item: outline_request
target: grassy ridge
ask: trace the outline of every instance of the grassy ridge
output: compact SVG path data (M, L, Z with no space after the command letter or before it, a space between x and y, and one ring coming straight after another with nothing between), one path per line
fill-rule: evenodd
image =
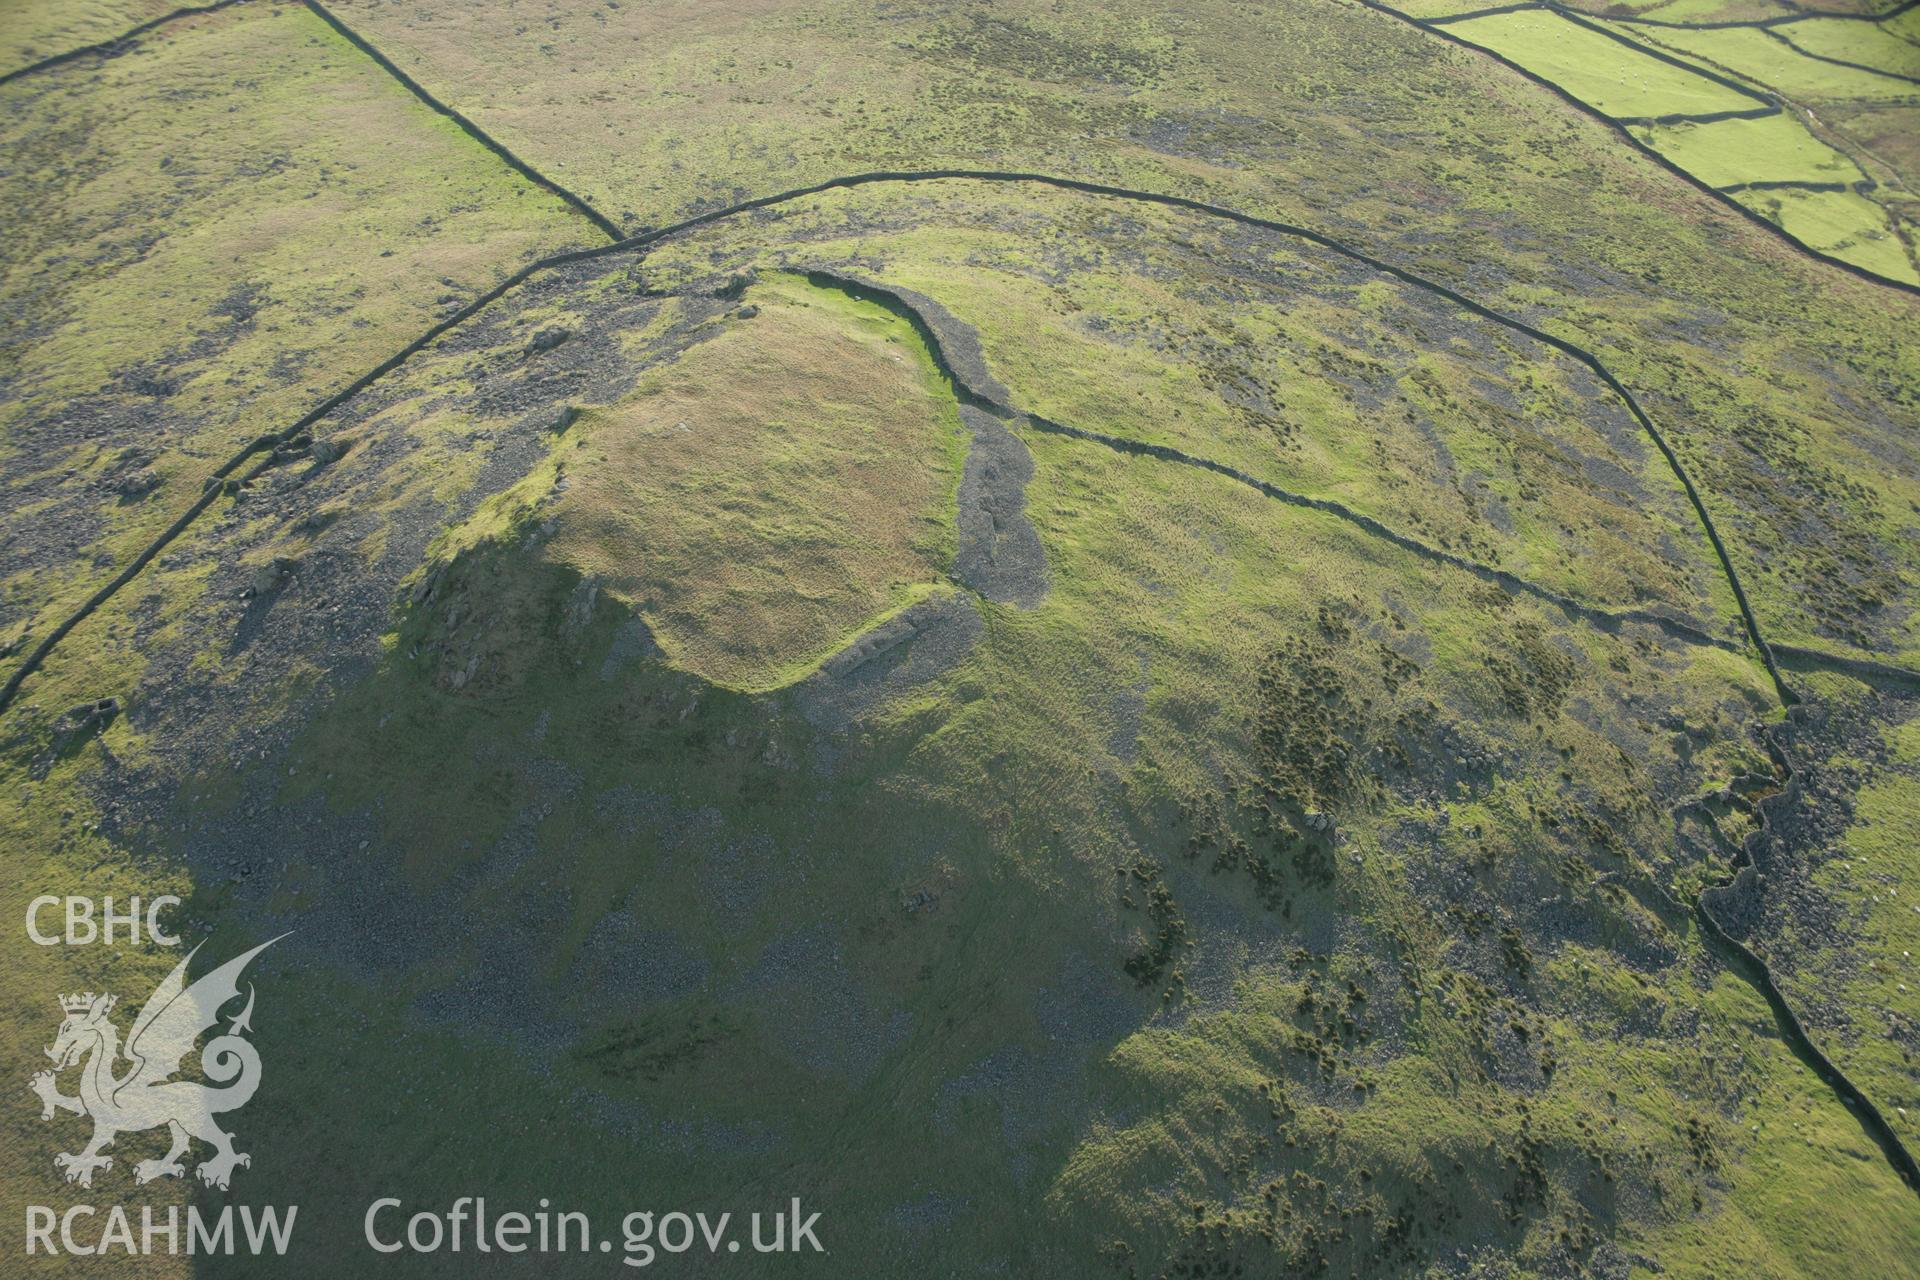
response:
M576 485L555 509L563 528L551 544L557 558L604 582L611 597L635 608L676 663L724 687L755 690L788 685L883 615L945 580L954 552L952 510L965 452L963 429L937 375L903 323L783 277L746 291L753 317L641 387L639 400L581 423ZM724 403L709 396L716 384L731 389Z

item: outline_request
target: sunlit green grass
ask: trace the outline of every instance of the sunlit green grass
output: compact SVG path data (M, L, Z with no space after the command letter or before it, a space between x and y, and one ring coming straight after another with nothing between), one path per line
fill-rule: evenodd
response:
M1858 263L1891 279L1920 284L1920 278L1893 230L1887 224L1886 211L1857 192L1811 192L1790 190L1741 192L1736 198L1779 224L1808 245Z
M1913 98L1920 90L1920 86L1835 65L1805 56L1760 30L1751 28L1717 29L1693 32L1645 28L1622 23L1612 25L1620 33L1646 40L1662 48L1693 55L1714 67L1802 101L1865 101ZM1828 55L1876 66L1872 55L1884 45L1901 43L1877 32L1871 23L1835 23L1826 25L1851 27L1858 33L1855 40L1841 43L1861 56ZM1814 52L1828 52L1800 38L1810 23L1796 23L1780 29ZM1912 56L1908 61L1920 66L1920 49L1901 44Z
M0 28L0 74L87 45L108 40L137 25L182 6L171 0L14 0L8 6L4 26Z
M1050 593L1030 610L986 605L973 649L843 734L818 736L779 691L841 637L937 580L958 443L948 392L904 321L776 272L834 260L937 297L971 325L1018 404L1114 436L1171 444L1363 510L1601 603L1668 602L1735 636L1726 586L1660 459L1586 384L1527 343L1290 243L1087 197L950 183L837 194L665 246L637 273L508 300L498 347L436 346L395 375L351 434L415 446L338 464L343 504L445 526L429 554L448 594L397 608L375 669L320 686L328 652L278 662L195 628L200 603L247 569L202 558L240 535L202 527L59 651L16 710L0 771L16 884L183 891L200 832L237 815L238 778L363 823L373 839L326 867L268 864L268 901L300 928L389 901L314 901L324 873L431 893L467 927L444 949L355 978L322 963L264 972L259 1027L282 1107L245 1120L260 1166L247 1194L304 1204L301 1268L336 1275L373 1184L425 1201L546 1195L602 1213L818 1196L833 1254L793 1274L936 1274L957 1255L1010 1274L1113 1276L1116 1243L1138 1249L1144 1276L1192 1246L1198 1220L1267 1275L1325 1245L1331 1271L1371 1271L1368 1233L1398 1214L1436 1262L1565 1275L1597 1235L1680 1276L1912 1273L1912 1202L1841 1104L1785 1050L1755 993L1717 968L1677 900L1724 868L1680 861L1664 805L1755 763L1747 726L1778 707L1750 654L1601 629L1210 473L1015 426L1036 461L1026 503L1048 557ZM1905 613L1814 597L1867 572L1897 606L1914 565L1902 391L1920 371L1897 300L1784 255L1532 90L1487 89L1483 63L1320 8L1290 16L1298 46L1210 9L1178 34L1074 12L974 30L910 74L870 40L847 62L827 37L870 36L871 14L841 11L732 40L735 11L625 9L592 20L561 13L522 36L492 7L395 54L496 109L541 164L629 199L640 218L882 160L987 155L1249 198L1379 248L1598 350L1672 435L1727 533L1770 635L1893 654L1915 642ZM1414 779L1342 804L1334 884L1298 890L1285 916L1188 848L1181 802L1225 797L1264 768L1257 725L1274 654L1296 639L1326 645L1341 680L1320 695L1359 719L1412 708ZM467 407L534 325L584 325L608 296L689 287L750 266L760 317L714 321L636 391L594 401L501 498L466 513L461 502L522 410ZM742 629L606 666L623 601L566 630L581 571L634 576L633 605L711 601L743 574L851 565L806 627L750 612ZM165 697L142 670L192 644L191 660L257 693L249 723L206 726L207 759L180 760L129 718L36 781L48 712L103 691ZM35 954L10 967L12 1076L25 1078L65 986L144 991L167 958ZM598 981L606 920L698 956L707 977L666 996ZM1152 935L1133 875L1146 864L1205 953L1178 961L1194 988L1137 986L1122 966ZM221 505L256 553L392 555L382 532L345 546L299 528L300 498L281 511ZM1197 100L1250 114L1226 165L1171 153L1147 127ZM165 829L81 836L107 780L137 772L179 798ZM1299 1007L1311 972L1366 988L1371 1040L1332 1047ZM458 998L476 974L527 981L491 1013L520 1027L562 1014L585 1031L525 1051ZM491 665L457 691L412 652L446 628L455 591ZM7 1184L57 1196L45 1133L24 1106L7 1121ZM1876 869L1908 819L1898 779L1870 789L1852 839ZM797 937L822 937L844 969L769 992L757 965ZM1503 684L1531 652L1568 663L1562 699L1515 712ZM892 1030L869 1066L848 1066L842 995ZM1425 411L1419 424L1375 409L1342 378L1387 377ZM210 878L195 910L237 935L259 918ZM432 296L434 236L380 260ZM316 373L345 374L363 351L318 319ZM622 349L666 341L682 305L667 298ZM676 454L661 438L727 419L728 437ZM1533 948L1525 975L1489 950L1503 924ZM1501 913L1478 939L1444 908L1478 901ZM1521 1083L1479 1077L1490 1028ZM367 295L348 311L399 326L407 307ZM744 859L744 906L714 890L728 858ZM1286 411L1234 409L1248 374ZM632 516L613 536L568 543L582 523ZM536 511L564 466L578 502ZM284 759L251 752L263 728L294 740ZM1302 695L1268 720L1284 735L1310 708ZM1502 1211L1536 1158L1546 1185ZM953 1224L915 1231L924 1204L948 1205ZM1379 647L1418 668L1390 689ZM1081 62L1109 79L1062 83Z
M1610 25L1617 35L1647 45L1647 54L1548 12L1533 9L1445 24L1446 32L1501 54L1604 114L1628 119L1765 107L1766 97L1742 95L1708 78L1708 70L1752 85L1759 93L1784 96L1790 105L1781 115L1694 125L1641 127L1641 139L1693 175L1717 187L1757 181L1855 181L1864 177L1860 163L1817 138L1795 104L1905 103L1914 91L1909 83L1809 58L1754 28L1684 31L1618 22ZM1888 207L1868 196L1790 201L1774 220L1811 247L1891 279L1909 283L1920 278L1920 269L1888 227ZM1810 21L1783 28L1796 34L1811 27L1833 29L1815 37L1826 45L1853 51L1848 60L1911 72L1920 61L1900 51L1914 48L1874 23ZM1659 12L1670 20L1728 20L1737 16L1715 2ZM1425 19L1471 12L1473 7L1451 3L1420 5L1403 11ZM1702 68L1698 75L1652 56L1656 49ZM1883 148L1868 151L1877 167L1901 163Z
M1857 165L1838 151L1814 138L1804 125L1789 114L1761 118L1651 126L1638 130L1654 147L1711 186L1724 186L1755 181L1855 182L1862 176Z
M1518 11L1448 24L1448 32L1493 49L1560 86L1595 109L1616 117L1638 117L1745 110L1764 105L1701 74L1638 54L1601 34L1546 11Z
M1784 32L1795 43L1814 53L1910 76L1920 75L1920 47L1913 42L1920 39L1920 22L1914 11L1910 10L1900 16L1877 23L1812 19L1791 24Z
M28 324L11 352L15 394L0 411L0 451L31 460L28 477L62 477L62 496L81 489L98 523L61 558L16 573L4 586L19 626L44 633L198 498L204 478L246 440L283 429L321 399L396 351L446 311L446 297L469 297L532 257L592 238L590 227L486 153L303 9L240 8L188 22L178 37L90 69L60 70L7 85L0 140L16 166L0 195L16 233L7 239L5 293ZM135 438L124 430L54 451L34 434L38 423L59 423L82 409L133 415L158 408L163 427ZM123 502L99 478L128 446L149 448L160 486L139 501ZM166 388L156 396L132 385L145 375Z

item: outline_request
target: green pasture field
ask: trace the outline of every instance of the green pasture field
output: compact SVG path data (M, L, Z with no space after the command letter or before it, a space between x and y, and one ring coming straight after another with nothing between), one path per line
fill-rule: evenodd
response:
M1910 100L1920 96L1919 84L1807 57L1756 28L1735 28L1687 32L1614 23L1609 25L1621 34L1656 43L1660 48L1689 55L1723 73L1744 79L1798 101L1818 103L1826 101L1860 102ZM1890 53L1892 45L1906 50L1909 64L1920 65L1920 51L1879 32L1869 23L1832 23L1827 26L1857 28L1846 45L1851 53L1833 53L1802 39L1801 32L1811 24L1801 23L1780 28L1796 42L1816 52L1872 66L1896 67L1894 60L1873 57L1875 51Z
M1920 74L1920 25L1915 22L1913 11L1896 18L1874 24L1814 19L1791 24L1782 31L1795 44L1812 53L1912 77Z
M1800 121L1785 113L1763 118L1648 126L1636 132L1662 153L1710 185L1725 186L1754 181L1856 182L1863 176L1853 160L1815 138Z
M1632 118L1672 115L1699 115L1752 109L1766 105L1693 71L1641 55L1605 36L1545 10L1504 13L1448 24L1448 31L1498 52L1560 86L1595 109L1613 117Z
M1887 214L1879 205L1854 192L1816 192L1788 190L1742 192L1735 198L1782 225L1800 240L1822 250L1854 261L1890 279L1920 283L1920 278L1896 233L1887 224Z

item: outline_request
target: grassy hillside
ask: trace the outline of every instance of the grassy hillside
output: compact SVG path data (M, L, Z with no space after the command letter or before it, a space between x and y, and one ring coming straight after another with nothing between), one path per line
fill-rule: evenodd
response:
M102 63L83 62L0 87L9 172L1 197L13 228L3 252L6 306L16 319L0 352L8 383L0 408L0 473L13 530L60 528L62 537L17 536L5 550L2 636L13 639L48 629L184 512L223 459L261 432L275 431L526 260L586 239L561 205L497 164L302 9L243 8L185 21L135 54Z
M372 1255L362 1237L368 1201L555 1203L611 1226L627 1211L818 1209L826 1255L663 1262L753 1275L1907 1276L1920 1267L1920 1215L1897 1160L1920 1143L1920 1002L1909 981L1920 491L1920 299L1807 255L1648 160L1609 128L1483 57L1363 6L625 5L588 9L352 3L338 15L468 124L449 120L305 7L245 5L177 23L127 57L71 63L6 85L7 299L26 320L0 367L7 672L27 672L0 711L1 836L12 919L39 893L182 894L185 931L221 956L285 933L250 973L265 1084L232 1122L254 1159L226 1192L127 1174L160 1137L125 1135L91 1190L67 1186L50 1160L83 1132L21 1099L0 1118L0 1183L10 1204L300 1204L287 1274L471 1275L472 1254ZM160 948L39 948L12 937L0 1060L22 1082L43 1067L61 990L114 990L133 1008L176 958ZM1653 127L1694 172L1752 163L1778 116ZM29 1259L32 1274L254 1275L269 1266L243 1257ZM677 220L844 174L949 168L998 172L882 180L798 196L651 237ZM125 583L42 651L56 621L201 501ZM607 237L514 159L639 237L602 254L529 262ZM1836 226L1805 192L1760 193L1794 226ZM544 1255L543 1272L605 1275L618 1253ZM1658 13L1753 15L1773 6L1682 3ZM262 432L278 437L206 489L219 464ZM379 370L299 433L303 413Z

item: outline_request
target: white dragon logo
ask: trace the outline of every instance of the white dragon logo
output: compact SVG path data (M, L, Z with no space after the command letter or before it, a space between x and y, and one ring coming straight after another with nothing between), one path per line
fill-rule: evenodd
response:
M233 1136L215 1123L215 1114L235 1110L250 1100L259 1085L261 1065L257 1050L243 1036L250 1028L254 991L249 983L246 1004L224 1033L209 1040L200 1053L201 1069L213 1085L173 1078L203 1033L215 1026L221 1007L239 995L238 979L246 965L277 938L252 949L187 985L186 973L197 947L158 985L135 1020L124 1051L129 1067L116 1075L121 1052L119 1031L107 1016L117 1001L113 994L64 995L59 1001L65 1016L53 1045L45 1050L56 1066L33 1077L29 1086L43 1103L42 1120L52 1119L59 1109L92 1118L93 1138L79 1154L57 1154L53 1160L68 1182L89 1188L94 1170L110 1168L113 1158L100 1153L120 1134L167 1126L172 1144L164 1158L141 1160L133 1166L136 1184L185 1173L180 1159L194 1137L213 1146L216 1154L196 1167L197 1176L208 1186L226 1190L235 1167L250 1165L250 1157L233 1149ZM60 1094L55 1075L85 1060L77 1097Z

